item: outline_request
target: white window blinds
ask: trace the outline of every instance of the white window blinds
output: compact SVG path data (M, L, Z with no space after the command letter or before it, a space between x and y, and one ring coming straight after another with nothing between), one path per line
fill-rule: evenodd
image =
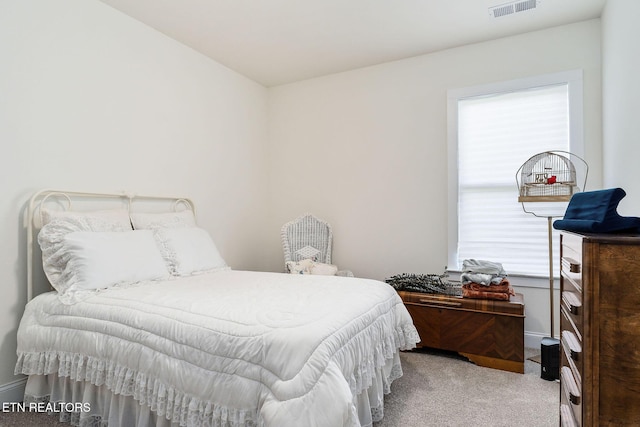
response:
M546 217L552 214L559 217L564 211L567 204L552 204L528 203L527 209L543 215L539 217L524 212L522 206L518 201L518 189L516 183L516 173L522 164L536 153L555 150L570 151L569 84L558 84L492 95L470 97L457 100L457 163L458 201L457 256L458 266L466 258L484 259L501 262L508 273L538 276L549 276L548 230Z

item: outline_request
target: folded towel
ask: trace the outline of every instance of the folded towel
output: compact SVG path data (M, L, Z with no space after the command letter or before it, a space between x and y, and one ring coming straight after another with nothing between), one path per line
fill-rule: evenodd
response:
M510 294L502 292L497 292L479 291L466 288L464 287L468 285L462 285L462 298L483 299L510 301Z
M503 267L500 263L489 261L484 260L468 259L464 259L463 262L463 272L467 272L487 274L494 275L502 276L506 276L506 272L504 271Z
M471 273L467 272L461 274L460 279L462 284L470 283L474 283L479 284L485 286L489 286L493 284L497 284L501 282L504 278L503 276L492 275L488 274L476 273Z
M487 286L500 283L507 274L503 268L502 264L495 262L483 260L469 259L464 259L462 271L460 278L462 284L475 283Z
M515 292L512 287L510 283L507 279L503 279L499 284L492 284L488 286L476 283L472 283L464 284L462 288L476 291L484 292L505 293L511 295L515 295Z

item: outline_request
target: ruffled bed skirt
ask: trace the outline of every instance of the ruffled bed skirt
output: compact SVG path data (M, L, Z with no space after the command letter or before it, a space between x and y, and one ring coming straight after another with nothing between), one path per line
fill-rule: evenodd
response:
M85 381L76 381L67 376L61 377L56 374L47 375L30 375L25 390L25 403L41 403L40 407L47 407L46 403L51 403L49 414L58 417L60 421L82 427L127 427L131 426L142 427L167 427L190 426L215 427L267 427L259 419L257 424L250 420L239 422L228 416L234 411L218 407L218 411L203 418L201 408L183 408L186 414L201 414L195 418L187 416L178 422L159 415L146 404L141 403L132 396L121 394L115 394L104 385L97 386ZM384 395L389 393L391 383L403 375L398 351L383 366L376 368L369 387L354 396L354 407L357 412L360 426L369 427L383 418Z

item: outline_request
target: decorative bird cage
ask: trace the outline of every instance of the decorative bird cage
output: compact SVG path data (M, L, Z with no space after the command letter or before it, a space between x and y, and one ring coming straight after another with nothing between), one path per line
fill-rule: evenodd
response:
M588 164L581 158L566 151L545 151L537 154L528 159L518 170L516 174L516 180L519 190L518 201L522 203L523 210L531 215L547 217L548 227L549 278L550 316L551 338L554 338L554 300L553 296L554 288L552 218L559 215L551 213L545 206L553 203L537 205L535 211L525 209L525 202L568 202L574 194L583 191L586 185L588 170ZM580 175L584 174L584 180L582 184L582 190L578 185L578 174L572 158L579 160L583 166L580 170Z
M574 193L581 191L577 182L576 169L570 158L557 153L565 152L548 151L534 155L521 166L516 175L519 191L518 202L554 202L569 201Z

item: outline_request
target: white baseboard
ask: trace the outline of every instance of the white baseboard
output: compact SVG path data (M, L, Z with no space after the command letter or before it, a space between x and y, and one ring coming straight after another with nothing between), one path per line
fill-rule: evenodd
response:
M524 344L525 348L541 349L541 342L543 338L550 335L536 332L525 331L524 336Z
M4 384L0 385L0 404L7 402L22 402L24 397L24 393L27 380L27 377L24 377L17 380Z

